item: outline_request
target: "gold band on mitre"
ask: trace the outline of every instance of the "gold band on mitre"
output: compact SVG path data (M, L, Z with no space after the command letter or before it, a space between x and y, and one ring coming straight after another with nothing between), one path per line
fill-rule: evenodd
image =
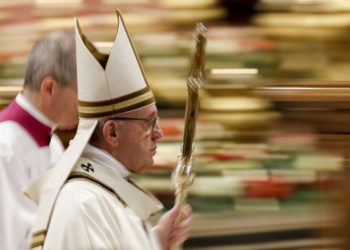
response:
M83 101L79 100L78 108L80 117L85 118L97 118L125 112L137 109L148 105L155 102L153 94L148 86L143 89L139 91L120 97L113 99L104 101L92 102Z

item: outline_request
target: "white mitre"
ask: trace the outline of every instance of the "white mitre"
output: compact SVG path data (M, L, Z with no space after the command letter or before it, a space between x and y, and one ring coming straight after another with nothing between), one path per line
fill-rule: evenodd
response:
M119 10L117 12L118 23L117 34L109 56L99 52L81 31L78 20L75 19L76 53L77 61L77 78L78 84L79 114L80 118L77 132L61 159L41 180L27 189L27 194L34 200L39 201L38 214L33 229L33 235L32 246L36 249L41 249L49 223L50 217L53 210L54 204L60 190L66 181L82 153L96 127L99 118L121 113L141 108L149 105L155 102L152 92L148 84L140 62Z
M77 65L79 109L80 117L89 118L93 118L111 115L140 108L154 102L154 97L148 84L140 62L124 23L122 17L117 10L118 22L117 35L109 56L99 53L95 47L90 43L82 33L77 18L76 21L76 43Z

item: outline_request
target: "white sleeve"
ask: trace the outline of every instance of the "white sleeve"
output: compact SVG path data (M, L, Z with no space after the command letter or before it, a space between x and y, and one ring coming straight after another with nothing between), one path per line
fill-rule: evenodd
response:
M22 195L22 188L28 180L25 170L24 162L19 159L19 156L10 156L2 151L0 157L0 222L0 249L27 249L28 247L30 236L30 226L34 218L35 204L27 198Z

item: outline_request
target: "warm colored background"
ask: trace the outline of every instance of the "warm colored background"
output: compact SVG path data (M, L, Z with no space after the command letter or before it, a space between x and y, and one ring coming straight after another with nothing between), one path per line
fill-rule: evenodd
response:
M159 147L155 169L135 178L150 189L169 207L174 200L173 187L169 177L180 152L183 129L183 118L186 95L186 78L190 65L189 59L194 45L192 33L196 22L201 21L208 27L208 38L204 87L202 91L193 170L197 175L189 200L194 210L195 216L192 235L185 245L185 249L280 249L350 249L347 243L350 221L342 208L349 208L348 171L350 121L349 117L350 101L350 1L344 0L187 0L69 0L0 0L0 107L5 106L21 88L28 51L37 39L51 30L73 27L73 17L78 16L81 24L90 39L102 50L107 51L113 41L116 27L115 8L121 10L142 61L158 102L165 136ZM66 143L75 131L58 131Z

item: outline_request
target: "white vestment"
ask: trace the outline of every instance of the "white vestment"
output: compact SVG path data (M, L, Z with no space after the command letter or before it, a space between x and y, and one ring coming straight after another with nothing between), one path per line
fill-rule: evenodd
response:
M49 145L39 145L33 136L28 130L15 121L11 120L0 121L0 250L24 250L28 249L31 236L31 226L33 222L36 210L36 204L28 198L24 196L22 192L29 182L40 176L49 166L53 162L63 153L63 146L57 136L53 136ZM52 129L54 125L19 94L16 98L16 102L23 110L39 123Z
M125 178L129 173L125 167L106 152L88 145L72 172L69 180L63 187L57 198L44 243L43 248L52 250L59 249L71 250L82 249L98 249L147 250L160 250L159 241L149 223L149 216L162 209L162 205L152 195L133 184Z

